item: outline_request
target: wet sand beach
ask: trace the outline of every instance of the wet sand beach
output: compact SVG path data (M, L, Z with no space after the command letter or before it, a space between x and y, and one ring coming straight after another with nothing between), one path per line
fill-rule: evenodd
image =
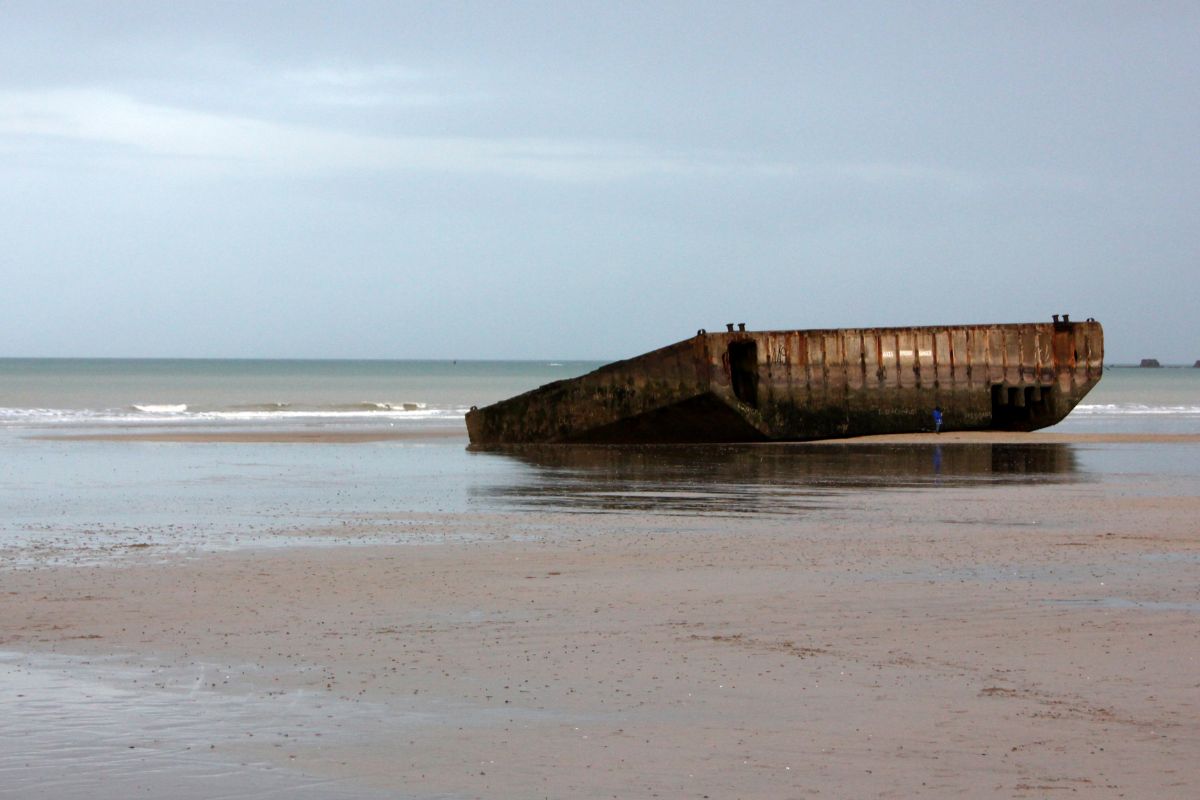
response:
M972 477L978 459L949 445L936 482L877 492L843 479L787 502L765 493L799 477L740 452L719 469L749 500L660 479L640 506L626 484L595 477L615 469L604 452L564 465L561 456L530 455L528 468L561 475L562 486L547 481L512 510L344 515L336 526L299 532L321 546L173 556L151 545L99 566L47 564L5 569L0 597L0 663L7 690L0 795L16 797L393 797L406 798L1193 797L1200 789L1200 606L1195 478L1185 474L1090 475L1066 444L996 480ZM376 538L400 524L421 532L420 544L381 545ZM1192 446L1138 439L1166 463ZM882 455L913 448L893 444L864 456L887 472ZM642 461L632 468L667 475L672 463ZM998 470L994 452L977 469Z
M46 440L73 441L208 443L250 443L349 444L390 441L430 440L465 437L465 428L444 426L427 429L348 431L330 430L308 431L283 430L159 431L110 431L98 433L37 435L29 438ZM949 431L942 434L922 433L877 435L812 441L795 444L829 446L867 444L934 444L943 445L960 443L1037 445L1042 444L1105 444L1200 443L1200 433L1094 433L1050 432ZM768 443L777 447L787 443Z
M1048 431L1020 432L985 431L949 431L939 434L925 433L880 435L824 440L810 444L836 445L841 444L934 444L943 445L961 443L1012 445L1066 444L1111 444L1200 443L1200 434L1192 433L1107 432L1101 433L1091 433Z

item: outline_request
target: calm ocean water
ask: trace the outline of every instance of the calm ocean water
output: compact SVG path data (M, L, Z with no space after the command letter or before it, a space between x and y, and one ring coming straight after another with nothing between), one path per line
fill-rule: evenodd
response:
M1170 492L1195 494L1200 448L1194 445L972 445L829 448L816 447L553 448L513 454L468 452L463 415L468 409L595 368L593 362L76 360L0 360L0 566L101 562L116 559L244 548L345 542L402 543L449 536L538 534L539 518L524 511L664 515L664 530L703 524L704 517L752 515L813 523L876 507L886 493L1023 485L1085 484L1117 475L1143 474L1171 484ZM1114 368L1062 425L1064 432L1200 432L1200 370ZM448 436L390 440L356 445L55 440L54 434L181 429L445 429Z
M470 405L484 405L557 379L579 375L597 367L599 362L491 361L184 360L0 359L0 425L27 429L90 426L159 426L200 425L292 427L439 423L459 424Z

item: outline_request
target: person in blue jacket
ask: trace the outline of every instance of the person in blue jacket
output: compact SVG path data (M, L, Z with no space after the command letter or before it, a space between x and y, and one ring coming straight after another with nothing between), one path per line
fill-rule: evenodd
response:
M943 415L939 405L934 407L932 414L935 432L940 434L943 423Z

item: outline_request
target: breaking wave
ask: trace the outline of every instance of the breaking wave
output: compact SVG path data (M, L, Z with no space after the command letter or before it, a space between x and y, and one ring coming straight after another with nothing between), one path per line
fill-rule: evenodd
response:
M1132 415L1154 415L1195 416L1200 414L1200 406L1184 405L1114 404L1079 404L1071 413L1085 416L1096 415L1115 415L1119 416Z
M0 407L0 426L15 427L61 426L197 424L282 423L309 423L322 424L386 422L450 421L463 419L469 408L456 406L434 407L422 402L373 402L307 406L283 402L239 405L213 408L183 404L132 404L124 408L99 409L16 408Z
M389 402L364 402L359 404L358 408L366 410L391 411L416 411L423 410L427 407L425 403L413 402L387 403Z

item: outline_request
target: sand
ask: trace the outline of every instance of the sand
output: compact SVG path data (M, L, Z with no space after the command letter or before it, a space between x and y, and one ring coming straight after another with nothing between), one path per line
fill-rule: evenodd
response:
M183 738L168 728L131 730L121 741L147 770L199 750L226 765L236 787L246 765L266 765L328 788L310 796L454 798L1156 797L1200 797L1200 598L1197 587L1199 497L1162 495L1130 481L897 493L803 517L673 517L598 514L442 515L425 524L470 537L421 546L337 546L125 561L105 567L10 569L0 573L0 650L23 653L27 666L63 653L80 665L102 663L131 696L252 709ZM141 796L189 796L167 778L147 778ZM24 796L56 796L23 772ZM71 757L46 753L46 770L70 769Z
M1179 444L1200 443L1200 434L1190 433L1131 433L1127 432L1079 433L1045 431L1023 432L981 431L962 432L949 431L941 434L925 433L879 435L826 440L809 443L828 445L863 443L878 444L939 444L968 443L991 444L1164 444L1170 443Z
M128 441L194 443L242 443L353 444L373 442L457 438L466 437L465 428L446 426L421 430L407 429L393 431L354 431L350 430L276 431L249 430L199 431L168 430L160 431L112 431L101 433L36 435L30 439L73 441ZM941 434L921 433L877 435L805 442L804 445L897 444L942 444L965 443L993 444L1104 444L1157 443L1200 443L1200 434L1122 433L1070 433L1048 432L951 431Z

